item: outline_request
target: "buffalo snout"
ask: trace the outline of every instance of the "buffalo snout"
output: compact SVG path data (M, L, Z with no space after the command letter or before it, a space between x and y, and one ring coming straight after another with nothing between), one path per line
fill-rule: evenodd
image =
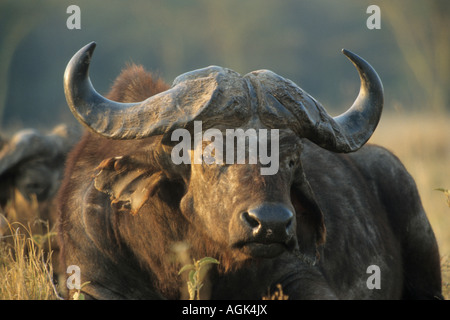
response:
M295 217L293 211L283 204L265 203L242 212L238 216L238 226L234 231L240 230L236 232L238 240L235 235L233 247L241 250L246 254L255 258L272 258L277 256L286 251L292 251L296 244L295 231Z

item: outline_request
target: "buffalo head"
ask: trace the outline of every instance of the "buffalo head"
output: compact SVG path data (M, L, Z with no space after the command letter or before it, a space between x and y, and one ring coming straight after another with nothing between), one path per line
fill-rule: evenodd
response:
M7 217L10 222L18 221L25 225L39 219L46 220L51 219L51 203L58 189L63 173L63 169L66 155L79 136L79 132L74 128L70 128L65 125L59 125L49 134L45 135L33 129L25 129L18 132L10 139L5 142L0 150L0 208L5 211Z
M171 88L141 102L121 103L108 100L95 91L89 78L88 71L95 43L91 43L80 50L68 64L64 77L64 85L67 102L76 118L97 135L116 140L132 140L154 137L136 153L107 158L99 165L95 179L95 188L110 196L111 204L118 209L136 215L155 194L183 216L195 230L217 245L221 255L228 255L232 261L243 261L252 258L273 258L285 252L299 252L314 259L317 245L325 240L325 230L322 213L302 169L301 157L303 138L333 152L350 152L358 150L368 140L378 124L383 104L383 88L377 74L367 62L347 50L342 51L357 68L361 81L360 92L353 105L341 116L331 117L317 101L292 82L268 70L256 71L243 76L229 69L213 66L187 73L176 78ZM245 153L244 160L240 162L237 156L238 140L233 148L224 147L211 152L212 141L226 142L230 130L241 130L247 133L241 145L250 150L253 142L256 147L257 161L252 161L250 152ZM261 141L265 141L266 155L276 154L276 170L268 174L261 174L268 165L261 160ZM179 129L190 138L187 149L180 148L181 136ZM199 134L203 137L196 140L196 126L199 122L202 126ZM175 164L174 155L185 159ZM171 228L171 221L166 221L167 228ZM249 134L253 132L257 133L256 137ZM208 158L204 157L208 148ZM201 160L196 159L200 153Z

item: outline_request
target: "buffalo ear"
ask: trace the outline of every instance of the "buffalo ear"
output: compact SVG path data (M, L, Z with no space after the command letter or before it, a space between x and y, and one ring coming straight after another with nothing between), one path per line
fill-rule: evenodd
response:
M120 212L129 212L133 215L137 214L140 209L150 197L154 195L160 181L165 178L164 174L159 171L152 171L147 168L141 163L135 161L130 157L116 157L104 160L97 168L97 172L94 185L96 189L109 195L111 200L111 206L116 208Z
M326 230L323 213L318 205L311 187L302 172L301 177L291 188L291 201L296 211L297 227L297 235L300 253L309 261L314 263L319 257L318 245L319 246L325 243L326 235Z

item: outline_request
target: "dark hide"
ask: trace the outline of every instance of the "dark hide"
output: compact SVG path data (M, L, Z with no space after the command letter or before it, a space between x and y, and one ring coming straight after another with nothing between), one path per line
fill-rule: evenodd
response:
M258 165L172 165L170 158L170 148L161 144L161 136L131 141L108 140L88 132L69 157L65 179L59 195L60 225L60 239L65 266L78 265L81 271L81 283L91 281L82 290L89 297L99 299L175 299L183 297L185 278L177 274L183 264L177 258L174 248L180 243L188 244L190 258L199 259L208 256L219 260L221 264L210 269L208 282L209 292L202 298L223 299L259 299L279 283L290 299L388 299L411 298L430 299L442 297L438 248L432 231L422 207L414 182L402 165L391 153L379 147L367 146L352 154L338 154L327 151L306 140L298 138L287 129L280 134L280 171L272 176L260 176ZM254 258L233 239L245 234L235 215L261 203L279 203L296 214L296 238L290 239L284 253L272 258ZM367 267L378 265L381 271L381 289L369 289L366 284L368 278ZM142 76L149 82L148 76L136 72L136 84Z

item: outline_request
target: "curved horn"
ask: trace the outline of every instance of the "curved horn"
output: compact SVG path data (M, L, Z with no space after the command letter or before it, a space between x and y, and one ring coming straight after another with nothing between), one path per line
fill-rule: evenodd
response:
M356 67L360 77L361 85L358 97L350 108L343 114L334 118L329 115L321 104L291 81L283 78L268 70L262 70L253 72L249 75L257 90L264 92L263 104L261 102L258 112L263 122L268 126L274 128L280 128L285 127L293 129L299 137L306 138L326 149L336 152L354 152L364 145L371 136L379 121L383 107L383 86L375 70L363 59L347 50L343 49L343 53L349 58Z
M220 116L226 121L231 123L242 122L242 112L235 112L240 104L230 103L224 97L225 85L231 88L238 85L237 82L230 81L225 83L219 79L233 77L237 78L238 75L230 70L213 66L188 73L176 79L172 88L151 97L141 102L131 103L123 103L111 101L95 91L89 78L89 64L96 45L94 41L81 49L73 56L66 68L64 76L64 87L67 103L75 117L92 131L108 138L117 139L138 139L171 132L177 128L184 128L194 120L203 120ZM239 97L232 97L232 99L239 99Z
M98 93L93 87L89 77L89 67L93 52L96 46L96 42L92 42L79 50L71 59L66 68L64 76L64 89L67 102L70 109L76 119L93 131L110 138L120 138L122 135L122 130L123 124L116 121L111 121L111 118L117 118L118 115L126 115L125 110L132 109L140 103L117 103L107 99Z
M363 146L369 139L377 126L381 116L384 102L384 96L382 83L378 75L368 62L357 55L345 49L342 49L343 54L355 65L359 74L361 83L359 94L351 107L345 113L333 118L326 114L325 118L322 123L314 130L313 134L307 137L312 141L331 151L340 152L352 152L357 150Z
M337 146L339 150L344 149L344 152L353 151L358 149L367 142L375 130L379 122L383 108L384 102L384 92L382 83L378 75L369 63L357 55L345 49L342 49L343 54L347 56L357 69L360 77L361 84L359 93L351 108L341 115L334 118L334 119L344 131L348 141L338 141Z

